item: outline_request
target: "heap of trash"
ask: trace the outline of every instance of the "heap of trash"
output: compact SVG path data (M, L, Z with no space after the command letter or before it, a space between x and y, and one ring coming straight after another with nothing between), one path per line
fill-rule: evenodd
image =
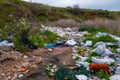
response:
M61 36L66 38L66 40L53 43L49 44L45 44L45 47L48 48L54 49L55 47L62 46L68 46L72 47L72 58L75 62L75 64L73 65L64 65L55 69L55 71L52 71L53 69L49 67L49 71L47 71L53 75L51 76L55 78L55 80L120 80L120 37L116 36L113 35L105 32L99 32L90 37L94 38L92 39L97 39L98 41L99 37L100 39L102 41L94 42L89 38L88 40L84 41L85 38L86 40L86 35L91 34L86 31L78 32L77 30L70 28L51 27L48 27L42 26L42 30L49 30ZM106 36L111 39L114 39L112 40L105 40L102 38L103 40L100 38L101 37L106 37ZM76 36L80 38L75 38ZM55 65L55 66L57 65L53 64L51 65ZM48 74L49 76L51 75L49 74ZM47 67L46 70L48 69ZM67 38L66 36L67 34Z

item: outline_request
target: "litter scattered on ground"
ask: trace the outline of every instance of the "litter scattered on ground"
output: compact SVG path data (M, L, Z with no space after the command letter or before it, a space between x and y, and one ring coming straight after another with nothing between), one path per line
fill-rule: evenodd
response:
M104 36L109 35L107 33L103 32L98 32L96 35L96 37Z
M2 40L4 41L0 41L0 50L7 51L12 51L13 50L14 44L12 43L10 43L6 40Z
M90 40L86 41L87 42L83 45L86 47L92 46L92 41L88 41Z
M116 72L115 73L119 75L120 75L120 66L116 68Z
M72 52L72 48L70 47L57 47L53 49L53 55L64 54Z
M116 74L112 76L111 75L110 80L120 80L120 75L116 75Z
M117 53L120 53L120 48L118 48L116 49Z
M40 57L33 58L32 56L35 56L33 55L28 57L28 56L18 52L14 51L8 51L10 52L2 51L0 49L0 74L1 72L0 76L0 80L6 80L4 79L11 80L15 80L19 77L20 79L22 77L29 72L29 68L30 69L32 65L40 64L42 62L42 58Z
M65 40L59 41L57 41L53 43L46 43L45 46L46 48L42 50L34 50L33 53L31 52L26 53L26 54L13 51L6 52L3 47L6 46L14 47L14 44L9 42L5 40L0 42L0 52L0 80L2 80L6 78L8 80L14 80L18 77L19 78L24 77L24 75L30 72L30 70L31 66L35 66L35 67L41 63L45 60L47 60L50 55L55 56L53 57L58 57L60 58L59 59L54 58L65 65L58 67L56 66L58 65L47 65L46 69L48 73L49 76L55 77L55 80L68 80L66 79L73 80L77 80L75 79L82 80L101 80L103 77L103 79L110 78L110 80L120 80L120 37L115 36L104 32L99 32L93 36L95 38L108 35L114 39L118 41L118 42L115 43L111 42L97 42L94 46L92 40L87 40L84 44L83 41L83 37L84 39L86 34L91 34L86 31L80 32L77 31L77 28L73 28L51 27L47 27L43 25L41 31L48 30L49 30L58 35L62 37L65 37ZM45 51L47 54L48 52L47 57L41 57L41 51ZM72 56L73 57L70 56L68 60L66 57L67 55L60 57L63 54L71 54ZM69 60L70 58L72 62L73 59L75 61L74 65L71 66L69 62L71 62ZM56 62L54 61L50 61L54 63ZM102 70L104 74L102 74L101 70Z
M76 45L78 43L73 39L69 40L67 40L65 44L65 45L72 46Z
M101 64L105 64L112 65L110 64L115 63L115 60L114 59L105 57L106 58L100 58L92 57L92 62L94 63Z
M84 75L76 75L77 79L80 80L87 80L88 78Z

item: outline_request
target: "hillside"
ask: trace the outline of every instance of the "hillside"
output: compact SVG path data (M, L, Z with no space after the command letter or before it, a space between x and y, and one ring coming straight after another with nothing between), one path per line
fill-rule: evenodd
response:
M38 3L34 3L26 2L19 0L0 0L0 80L81 80L80 76L85 77L85 80L88 78L91 80L100 80L104 78L105 80L109 80L110 77L115 75L116 71L119 73L118 78L120 75L120 36L120 11L97 10L91 9L74 8L70 7L63 8L50 6ZM104 67L97 67L98 70L95 70L96 68L89 70L86 68L90 68L90 63L95 67L92 63L96 63L97 66L102 66L97 64L104 64Z
M0 29L1 27L0 35L1 33L0 38L3 39L8 39L6 38L12 37L11 40L15 45L17 48L19 44L20 49L19 47L20 50L16 49L14 50L22 51L24 50L24 46L22 45L25 45L30 46L27 44L37 44L34 42L38 42L37 40L36 40L38 36L41 32L39 30L42 22L43 23L47 25L58 26L68 27L69 26L76 27L88 26L97 28L100 27L104 27L108 29L111 33L118 32L117 35L119 35L119 32L120 12L111 11L103 10L93 10L89 9L73 8L69 7L67 8L53 7L46 5L35 3L24 2L20 0L10 0L12 1L6 0L1 0L0 3ZM50 35L49 36L47 42L45 37L45 39L44 40L44 36L41 35L41 38L45 41L39 40L43 42L42 43L36 46L43 46L44 43L53 41L56 39L52 40L49 40L49 37L50 37L55 34L50 33L52 34ZM30 38L34 38L33 36L36 36L36 38L35 40L37 41L35 41ZM48 32L45 34L49 33L51 32ZM36 33L38 34L37 36L36 34ZM48 36L47 34L46 36ZM56 37L55 35L54 37ZM27 35L24 35L25 34Z

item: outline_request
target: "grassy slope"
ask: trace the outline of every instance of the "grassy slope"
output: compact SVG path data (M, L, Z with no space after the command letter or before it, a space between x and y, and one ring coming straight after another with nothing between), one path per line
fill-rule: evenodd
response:
M98 18L99 17L111 19L115 19L119 17L120 17L120 12L109 11L105 10L99 10L83 9L77 9L69 8L65 8L51 7L46 5L34 3L24 3L24 6L28 8L38 19L39 20L43 21L48 19L48 20L52 21L57 20L61 18L71 18L76 20L79 21L90 19Z
M102 17L102 18L115 19L119 17L120 17L120 12L109 11L105 10L99 10L83 9L78 9L68 8L52 7L46 5L34 3L22 2L19 1L21 0L11 0L11 2L9 2L4 0L0 2L0 26L4 26L6 22L11 21L17 18L18 19L22 17L26 17L26 15L31 14L40 21L44 21L43 22L47 20L52 21L54 21L60 19L70 19L68 18L75 19L77 21L81 21L89 19L93 19L97 18Z
M49 21L55 21L61 19L73 19L79 22L84 21L89 19L93 19L97 18L102 17L102 18L115 19L119 17L120 17L120 12L111 12L102 10L98 10L82 9L64 8L55 7L51 7L46 5L34 3L22 2L19 0L10 0L12 1L6 0L1 0L0 3L0 35L0 39L5 38L9 36L13 36L12 41L15 45L15 50L22 51L24 51L24 45L24 41L26 41L26 39L30 39L28 40L33 44L37 45L38 46L42 46L44 43L54 41L52 37L56 38L57 40L57 36L49 32L46 32L51 34L49 35L42 36L40 32L38 31L40 27L39 23L38 25L39 20L40 22L44 22L48 20ZM40 40L38 40L38 38L40 35ZM21 39L23 42L23 43L21 43ZM36 25L37 24L37 27L35 27ZM30 32L29 29L30 29L31 29ZM42 44L37 44L40 43ZM29 32L28 34L28 30ZM32 26L32 29L31 28ZM27 35L24 35L25 34ZM49 41L46 41L47 40Z

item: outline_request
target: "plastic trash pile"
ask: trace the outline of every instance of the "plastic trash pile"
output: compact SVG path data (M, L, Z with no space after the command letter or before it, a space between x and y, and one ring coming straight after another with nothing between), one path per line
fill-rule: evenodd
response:
M93 43L91 40L88 40L84 43L82 42L82 40L80 40L80 42L78 42L74 40L73 36L72 39L65 42L65 44L63 45L72 46L72 50L73 50L72 56L73 55L73 60L75 60L76 64L74 65L75 67L81 67L82 66L84 67L85 70L84 71L82 71L84 69L80 70L80 69L74 68L74 69L72 69L72 71L70 70L71 72L70 73L71 73L71 75L73 75L73 77L70 77L67 73L67 72L66 73L63 73L64 74L64 79L62 79L61 77L62 77L62 73L58 71L56 71L56 74L61 74L61 76L58 75L57 76L56 80L64 80L64 79L75 80L77 79L77 80L101 80L101 79L109 80L110 79L110 80L120 80L120 46L119 45L120 38L116 36L113 36L114 35L108 34L108 33L102 33L102 32L99 32L96 35L94 35L94 38L101 37L101 36L105 36L108 35L114 39L118 41L117 43L113 43L113 42L97 42L94 46ZM71 36L75 35L76 36L75 34L78 34L76 32L71 32L72 29L69 29L68 27L67 31L71 31L69 33L71 33L69 34L70 37L70 34L73 34ZM66 69L66 68L58 68L58 70L62 71L62 69L63 69L64 72L66 70L67 71L68 70L69 71L69 69L68 68ZM53 29L59 29L59 28L54 28L52 29L52 28L50 28L49 27L47 29L53 31L53 32L56 32ZM91 64L96 64L93 69L93 68L90 66ZM65 34L69 32L60 31L61 32L63 33L64 32ZM114 53L112 49L114 48L115 52ZM84 36L83 34L81 34L83 38ZM76 45L76 44L81 44L81 45ZM84 74L84 71L86 71L86 72L85 72L86 74ZM61 35L65 37L65 35ZM87 73L87 71L91 73ZM79 72L79 71L82 71L82 72ZM61 28L60 30L62 30ZM79 34L80 32L78 32ZM59 79L59 77L61 78ZM75 73L78 72L78 73ZM58 35L60 35L58 34ZM76 71L74 72L74 71ZM102 72L102 71L104 71ZM56 75L55 76L56 77ZM58 30L59 31L59 30ZM47 46L46 46L47 47ZM70 67L69 67L70 68ZM66 76L65 76L66 75Z
M89 69L90 67L88 66L92 63L97 64L104 64L108 66L109 67L109 71L111 74L111 75L109 74L110 77L107 77L111 80L120 80L120 51L119 53L120 49L118 45L119 45L119 37L115 36L113 38L113 35L109 34L112 38L118 41L118 43L116 44L115 44L111 42L98 42L94 45L93 46L92 41L88 40L84 45L78 46L73 47L73 58L76 62L76 66L83 66ZM77 79L79 80L83 79L81 80L101 80L100 76L99 78L100 73L99 75L93 75L98 79L95 79L91 78L84 75L76 75ZM96 37L104 36L108 34L106 33L98 32L96 35ZM116 52L112 52L111 48L113 47L115 47L113 48L117 51ZM82 49L80 50L82 51L78 53L77 51L78 49ZM83 54L83 52L87 54L88 55L81 55L82 52ZM92 56L93 53L97 54L95 55L97 56ZM106 79L106 75L103 79L107 80ZM82 50L84 48L86 48L86 50ZM98 68L93 68L96 69ZM98 65L97 67L99 67ZM87 79L85 78L87 77Z
M78 38L83 37L84 34L89 34L87 31L83 32L78 32L78 29L76 28L72 28L72 29L68 27L67 28L57 27L49 27L42 25L41 31L49 30L50 31L62 37L69 38L67 39L71 38L80 37Z

